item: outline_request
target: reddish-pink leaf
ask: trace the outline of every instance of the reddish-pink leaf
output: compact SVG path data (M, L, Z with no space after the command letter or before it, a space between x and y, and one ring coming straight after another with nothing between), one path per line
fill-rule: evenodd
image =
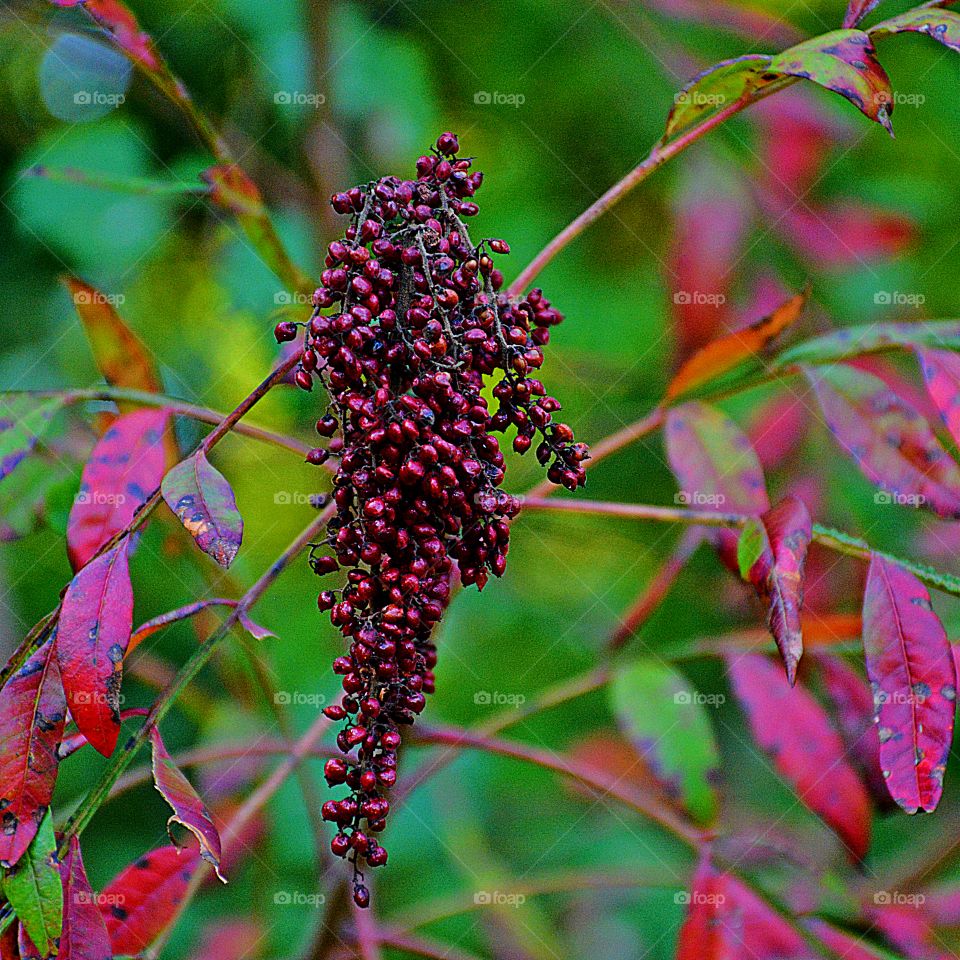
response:
M676 960L799 960L810 960L811 952L804 938L779 914L741 882L731 875L717 872L705 857L697 868L689 896L687 915L680 932Z
M881 772L879 746L874 719L875 707L871 690L865 679L838 657L827 654L816 654L816 664L824 689L832 704L835 721L850 758L860 772L875 802L881 805L890 804L890 798Z
M936 407L944 424L956 443L960 444L960 355L951 351L916 347L915 352L918 359L929 395Z
M893 902L889 891L879 891L873 898L873 902L867 905L866 913L870 921L881 931L888 942L899 952L911 960L949 960L956 955L937 950L938 940L929 917L924 908L924 895L899 892L900 902Z
M960 517L960 469L940 443L921 414L877 377L844 364L804 369L816 394L828 426L843 450L852 457L869 481L889 492L891 499L915 506L924 506L945 517Z
M236 506L233 492L227 480L208 461L203 451L199 451L169 471L162 481L162 494L168 505L194 538L199 548L212 557L223 567L229 567L236 556L242 540L243 520Z
M842 24L844 28L855 28L865 16L879 4L880 0L850 0L844 19Z
M852 858L861 861L869 848L871 816L869 801L865 789L846 759L840 737L832 727L824 710L808 691L799 686L791 688L775 665L765 657L756 653L728 657L728 669L735 694L745 711L754 737L760 746L770 754L780 775L792 785L801 801L828 824L846 844Z
M699 402L692 402L673 408L667 415L665 434L669 463L681 489L675 499L678 504L695 509L760 515L770 508L762 468L748 438L733 421L718 409ZM712 534L723 559L733 570L737 570L736 555L737 533L729 530L720 530Z
M61 762L71 756L88 743L86 736L78 731L64 736L57 750L57 756ZM134 717L143 717L149 714L148 708L132 708L121 711L120 716L121 724Z
M239 601L223 598L215 598L207 600L199 601L168 612L145 622L132 633L127 650L127 656L144 640L170 624L186 619L214 606L237 607ZM243 611L238 618L240 624L254 639L261 640L275 636L271 631L251 620Z
M70 513L67 532L68 552L75 571L87 563L105 543L129 524L137 510L159 486L164 474L166 457L164 439L170 412L163 410L142 409L117 418L97 443L83 472L80 489Z
M873 688L880 744L880 764L891 796L907 813L935 810L941 796L943 778L952 740L956 702L956 675L952 652L943 626L932 607L927 589L913 574L875 554L871 559L863 607L863 639L867 671Z
M795 682L796 671L803 649L800 613L803 601L804 567L808 548L812 538L812 521L806 506L799 498L789 496L743 531L740 547L741 570L769 605L767 623L783 659L790 684Z
M50 0L55 6L70 7L82 6L98 24L110 33L119 47L134 61L150 73L158 72L161 68L161 61L148 34L142 31L134 15L126 5L118 0Z
M226 882L220 871L220 860L222 855L221 840L209 810L185 776L176 765L164 745L158 729L155 725L150 732L152 747L152 767L155 786L174 811L167 823L169 833L171 824L178 823L191 832L200 844L200 855L213 866L219 878ZM171 839L175 839L171 832Z
M74 577L64 596L56 642L57 656L70 713L80 730L100 753L109 756L115 748L120 728L120 688L122 676L122 662L132 630L133 595L128 566L128 539L87 565Z
M53 651L53 642L48 640L29 658L21 669L11 677L0 693L0 831L0 861L4 867L15 864L29 846L49 806L57 776L57 747L64 730L66 707L57 661Z
M200 861L199 851L194 847L181 851L177 846L165 846L145 854L117 875L103 891L100 898L101 908L115 955L136 955L147 948L167 927L174 918L187 887Z
M259 954L258 947L264 942L264 932L260 925L253 920L236 919L212 922L204 932L201 941L193 956L197 960L249 960Z
M71 837L67 854L61 864L61 875L64 892L64 906L63 925L59 947L58 960L111 960L113 955L110 939L94 893L87 878L77 837Z

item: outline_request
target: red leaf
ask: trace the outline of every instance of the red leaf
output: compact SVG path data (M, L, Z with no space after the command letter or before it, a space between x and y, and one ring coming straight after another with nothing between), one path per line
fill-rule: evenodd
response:
M936 407L945 426L956 443L960 444L960 356L952 351L931 349L916 347L915 350L929 395Z
M147 948L167 927L174 918L192 876L200 861L197 848L181 851L177 846L166 846L147 853L125 869L107 885L101 896L101 909L115 954L136 955Z
M716 408L697 402L691 402L672 409L667 416L665 434L669 463L681 489L676 496L677 503L695 509L752 514L764 514L770 507L761 466L748 438L732 420ZM721 529L712 535L725 562L732 570L737 570L736 557L737 532Z
M58 956L58 960L111 960L113 955L110 939L94 893L87 878L77 837L71 837L68 851L61 865L61 874L64 891L64 916Z
M828 426L843 450L851 456L868 479L897 498L908 498L912 505L925 506L944 517L960 517L960 469L940 443L921 414L904 399L889 389L881 379L844 364L803 369L816 394Z
M863 607L863 639L867 671L874 690L880 746L880 762L890 795L907 812L934 811L939 801L952 739L956 701L956 676L953 656L942 624L931 606L929 593L923 584L904 569L875 555L871 559Z
M874 715L875 706L871 690L865 679L838 657L820 653L816 658L819 675L832 704L837 727L846 746L849 757L860 771L875 802L882 804L890 804L890 798L882 773L880 762L879 744L875 728Z
M118 0L50 0L57 6L66 7L83 6L98 24L110 33L119 47L134 61L151 73L161 70L161 62L149 35L141 30L135 17L126 5Z
M809 960L811 953L804 938L783 918L741 882L729 874L718 873L705 857L697 867L688 901L688 912L680 932L676 960L795 960Z
M767 622L785 664L788 680L792 686L795 681L796 671L803 649L800 613L803 600L804 565L808 548L812 538L812 520L803 500L790 496L760 517L754 529L759 533L759 553L750 550L748 578L760 595L769 605ZM741 536L747 540L751 539L747 528Z
M850 0L843 22L843 28L850 28L856 27L863 18L873 9L879 4L880 0Z
M11 923L0 935L0 960L19 960L18 937L18 923Z
M109 756L115 748L120 728L119 700L123 659L132 629L133 596L128 567L128 539L87 565L74 577L64 596L56 642L57 657L70 712L79 729L100 753Z
M728 669L736 696L745 710L754 738L771 755L777 770L793 787L801 801L828 824L845 843L853 859L861 861L869 848L871 816L869 801L863 785L845 758L841 739L832 727L824 710L807 690L786 684L779 670L765 656L754 654L727 657Z
M910 903L893 903L889 892L883 891L878 893L866 911L871 922L882 931L887 941L896 949L911 960L950 960L953 954L941 953L936 948L938 938L933 930L930 918L923 908L922 895L900 894L901 898L913 897Z
M5 867L15 864L29 846L49 806L56 781L58 764L56 750L64 730L66 707L57 661L53 653L53 643L48 640L29 658L21 669L11 677L0 693L0 826L0 860Z
M138 509L159 486L164 474L166 457L164 445L164 436L169 420L169 411L144 409L118 417L97 443L83 472L80 490L70 513L67 532L68 552L75 571L87 563L105 543L129 524Z
M198 960L248 960L259 955L259 948L265 938L262 928L253 920L235 919L214 922L205 930L199 946L193 956Z
M236 556L242 540L243 520L236 506L233 492L227 480L210 464L202 449L167 473L162 482L162 491L165 501L194 538L199 548L212 557L223 567L229 567Z
M150 732L153 753L152 766L155 786L174 811L167 823L169 833L171 823L177 822L191 832L200 844L200 855L213 866L219 878L226 882L220 871L220 861L222 854L221 842L219 834L208 809L185 776L176 765L164 745L158 729L155 725Z

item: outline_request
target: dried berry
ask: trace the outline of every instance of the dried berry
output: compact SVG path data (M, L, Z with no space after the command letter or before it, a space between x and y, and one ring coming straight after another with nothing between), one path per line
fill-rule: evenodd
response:
M343 238L330 243L295 382L306 390L318 378L332 401L315 425L319 435L333 438L327 449L340 455L332 494L337 510L324 543L313 545L310 563L319 575L346 570L345 585L319 593L318 605L350 641L348 653L333 663L346 694L339 705L326 708L327 717L347 722L336 741L348 759L328 761L324 771L331 786L345 783L351 792L345 800L323 804L323 817L339 825L332 849L353 863L355 902L364 907L369 901L360 866L385 864L388 852L369 836L382 830L390 807L385 793L396 781L396 757L403 727L413 723L433 689L437 653L430 637L449 600L454 567L463 584L482 586L505 571L510 521L519 511L518 499L500 490L506 465L495 434L515 429L514 450L523 453L534 444L551 480L573 490L584 482L587 450L555 416L561 406L531 374L541 366L550 328L563 318L538 289L515 302L500 292L504 280L491 255L510 252L505 240L473 242L462 220L479 212L472 199L483 179L459 153L458 138L445 132L431 154L418 158L416 180L388 177L332 197L333 209L352 218ZM492 382L496 407L492 411L483 390ZM322 464L328 452L317 449L306 459Z

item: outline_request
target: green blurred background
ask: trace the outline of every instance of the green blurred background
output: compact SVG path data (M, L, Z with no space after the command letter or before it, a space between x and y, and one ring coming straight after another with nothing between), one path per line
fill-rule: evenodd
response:
M485 174L478 228L512 243L508 280L564 225L640 160L659 137L674 93L699 66L730 56L778 49L777 42L669 15L670 3L425 0L270 0L134 0L134 12L263 191L294 259L313 276L338 228L325 202L332 191L391 172L405 174L441 130L453 129ZM289 299L229 217L195 196L139 196L31 177L34 164L166 181L192 181L211 162L181 116L71 13L36 2L3 2L0 11L0 389L50 389L101 383L81 327L57 276L72 272L116 297L119 311L157 357L169 394L226 411L261 379L277 354L271 331ZM658 886L564 892L458 916L425 928L426 935L484 957L670 958L691 862L681 847L630 812L574 791L541 770L469 752L394 814L386 838L391 864L378 875L374 909L385 918L438 896L517 891L532 878L565 871L652 873ZM897 89L926 98L897 108L895 142L836 97L814 89L796 95L840 131L808 197L818 205L859 199L909 220L912 236L895 254L837 266L801 255L762 208L730 278L732 302L747 320L755 278L774 275L788 290L812 282L809 331L881 318L956 317L960 295L957 251L960 61L921 37L886 43L881 54ZM568 318L552 340L543 376L581 438L593 442L642 415L656 402L677 362L675 214L685 198L732 177L747 206L759 176L756 119L738 119L659 173L574 243L542 274L543 287ZM532 513L516 522L508 574L483 591L458 594L440 633L438 683L426 717L469 726L490 719L502 698L526 698L599 662L606 638L680 535L670 527ZM247 526L243 548L229 578L212 569L168 519L151 524L132 564L139 622L203 595L231 595L252 582L312 516L304 497L323 486L317 472L287 454L237 436L218 447L215 462L231 481ZM225 887L207 887L176 932L170 956L201 956L200 941L220 918L239 916L260 926L245 957L296 957L317 918L316 906L277 903L278 892L316 893L316 868L298 784L292 779L266 811L265 832ZM63 542L66 514L93 438L92 416L63 418L54 457L0 486L0 516L26 512L28 483L50 488L40 523L25 537L0 545L0 646L9 651L53 604L70 574ZM798 477L819 477L817 517L956 572L954 526L877 505L866 483L816 426L769 478L774 498ZM850 876L838 845L751 749L739 710L729 703L709 714L721 747L725 827L747 836L766 820L787 850L802 842L819 870ZM760 612L704 548L627 652L681 657L683 671L705 692L727 690L716 663L685 656L694 639L761 623ZM265 643L276 689L292 693L291 717L301 731L319 708L305 699L337 690L328 668L339 641L315 607L316 579L300 561L257 606L257 619L279 635ZM276 732L238 647L228 646L163 728L171 749ZM85 860L95 888L143 850L164 842L166 809L156 792L145 786L104 808L85 837ZM672 504L674 488L658 436L598 467L587 486L591 498ZM879 819L870 870L879 875L908 848L917 859L960 826L954 769L935 820ZM607 697L597 692L517 725L516 737L561 752L615 725ZM309 440L319 398L282 388L261 403L250 420ZM804 36L834 28L844 12L837 0L809 0L784 16ZM181 664L198 640L188 623L153 637L143 648L160 666ZM59 67L65 58L124 103L79 108ZM57 809L68 811L104 763L90 754L63 767ZM824 608L857 611L856 570L842 565L821 590ZM241 768L193 778L227 803L259 768ZM518 493L539 479L535 463L513 457L507 484ZM897 308L875 303L877 289L923 293L926 303ZM745 425L767 399L756 391L726 407ZM128 706L148 703L150 687L131 675L124 686ZM936 598L953 639L960 624L956 607ZM180 440L189 447L201 436L194 423L178 422ZM773 880L786 861L774 854L759 867ZM742 7L783 14L773 2ZM409 769L428 755L415 750L405 758Z

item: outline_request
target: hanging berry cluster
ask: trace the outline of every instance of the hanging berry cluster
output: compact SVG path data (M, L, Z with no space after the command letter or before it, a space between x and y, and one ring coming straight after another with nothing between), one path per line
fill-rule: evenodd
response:
M550 328L563 318L538 289L515 303L499 292L504 281L491 256L510 252L503 239L472 241L463 220L479 212L472 198L484 179L459 152L457 137L444 132L429 155L418 158L415 181L390 177L332 196L334 210L353 219L343 239L330 243L295 382L306 391L319 378L332 401L317 425L319 435L334 438L307 458L320 465L333 453L340 457L333 487L337 514L328 527L326 554L318 544L310 555L313 568L321 576L346 567L346 585L320 592L318 604L351 642L348 654L334 660L345 694L340 704L325 709L330 719L347 722L336 740L345 757L328 760L324 772L329 785L346 784L352 793L342 800L325 802L321 815L338 826L331 850L353 864L354 899L363 908L370 900L360 867L383 865L388 855L375 836L384 829L390 806L385 794L394 783L401 727L413 723L434 688L435 649L430 637L449 600L454 564L462 582L483 587L490 573L501 577L506 566L510 520L520 509L517 499L501 490L505 462L495 435L515 427L514 450L523 454L537 441L537 457L552 481L573 489L584 483L585 445L574 443L572 429L552 418L561 406L531 374L541 366ZM277 340L291 341L299 325L286 321L276 327ZM498 407L491 413L482 389L489 378Z

